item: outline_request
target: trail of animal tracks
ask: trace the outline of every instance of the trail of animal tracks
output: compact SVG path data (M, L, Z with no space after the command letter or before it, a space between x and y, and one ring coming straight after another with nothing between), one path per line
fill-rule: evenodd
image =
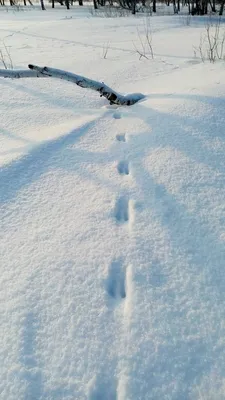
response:
M200 28L179 26L176 18L153 18L153 29L159 51L165 58L140 62L132 52L111 53L108 59L102 59L98 47L105 28L103 19L76 17L76 7L67 21L64 10L56 10L43 17L38 11L21 14L2 14L1 36L15 34L5 39L15 56L15 62L20 68L31 62L43 65L52 59L52 66L88 75L94 79L107 78L107 84L124 93L142 91L147 95L146 100L129 108L108 107L105 100L72 85L52 80L1 80L0 167L0 237L1 241L0 282L0 363L1 367L0 398L10 400L139 400L224 399L225 276L224 272L225 244L224 220L225 178L224 104L225 82L223 65L191 64L190 43L187 39L187 29L191 38L200 33ZM139 19L109 19L107 34L112 39L112 47L130 48ZM76 49L76 60L71 60L74 28L77 41L90 42L90 46ZM180 46L174 39L178 32L186 41ZM169 33L162 44L162 28Z

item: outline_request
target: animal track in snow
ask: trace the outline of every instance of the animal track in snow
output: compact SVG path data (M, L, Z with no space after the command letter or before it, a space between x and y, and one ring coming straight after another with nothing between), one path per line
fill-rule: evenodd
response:
M122 161L118 163L117 169L120 174L130 175L129 174L129 163L126 161Z
M126 138L125 134L118 134L117 136L116 134L116 138L118 141L125 142L126 142Z
M116 112L113 114L113 118L116 119L121 119L121 113L120 112Z
M107 376L109 371L107 367L105 365L105 369L104 373L103 371L98 375L93 377L93 378L89 384L89 388L88 392L87 400L117 400L116 385L115 379L111 376ZM112 370L111 373L113 372Z
M115 217L118 222L125 222L129 221L129 200L125 197L120 197L117 201L115 207Z
M122 261L113 261L109 268L107 284L107 291L110 297L114 298L115 299L120 299L118 298L125 299L126 297L126 268L124 268L121 262Z

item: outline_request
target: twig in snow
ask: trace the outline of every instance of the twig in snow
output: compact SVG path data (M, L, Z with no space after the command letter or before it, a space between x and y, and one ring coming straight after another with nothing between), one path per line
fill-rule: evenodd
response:
M4 41L2 41L3 43L4 48L5 52L5 55L2 50L1 48L0 51L0 59L5 69L9 69L7 68L13 69L13 65L11 56L9 48L5 45Z
M109 42L105 44L104 45L102 51L102 55L105 60L107 58L107 56L109 49Z
M139 55L139 61L142 57L148 59L149 59L149 53L151 57L153 60L154 56L152 44L152 34L150 22L150 19L146 19L145 23L144 24L144 32L141 36L141 34L138 28L137 27L137 32L140 45L140 48L139 48L134 44L135 49L136 51Z

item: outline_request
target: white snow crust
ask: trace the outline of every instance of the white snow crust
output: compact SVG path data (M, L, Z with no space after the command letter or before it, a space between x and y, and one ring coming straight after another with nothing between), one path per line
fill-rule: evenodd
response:
M94 92L80 88L70 83L49 79L31 79L13 80L0 78L0 312L0 399L7 400L220 400L225 398L225 127L225 85L224 62L210 64L194 57L193 49L204 29L204 24L198 19L186 27L179 16L152 17L151 22L155 59L140 59L133 45L138 46L137 28L144 32L144 17L102 18L91 16L86 6L68 11L57 6L55 10L40 11L0 12L0 37L9 48L15 69L22 69L30 63L64 69L105 83L123 94L142 92L147 98L131 107L111 107ZM102 48L109 43L107 58L102 58Z

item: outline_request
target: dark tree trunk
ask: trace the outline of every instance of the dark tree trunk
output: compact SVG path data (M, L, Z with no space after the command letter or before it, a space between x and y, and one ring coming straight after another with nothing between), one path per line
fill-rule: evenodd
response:
M178 12L178 10L176 6L176 0L173 0L173 2L174 14L177 14Z
M132 14L135 15L136 13L136 0L132 0Z
M223 14L224 7L225 3L225 0L223 0L220 7L219 15L222 16Z
M198 2L199 8L199 14L202 15L206 15L208 11L208 0L202 0L199 4Z
M70 8L69 0L65 0L65 4L68 11Z
M44 4L44 0L40 0L41 5L41 9L44 10L46 10Z
M153 0L153 12L156 13L156 0Z
M93 0L94 9L97 10L98 9L97 2L96 0Z
M52 8L55 8L55 0L52 0Z
M194 15L196 14L196 8L194 0L190 0L191 2L191 14Z
M194 15L200 15L201 13L201 9L200 5L199 0L196 1L196 6L193 0L192 3L192 9L191 14Z
M79 6L83 6L83 0L79 0Z
M191 9L190 0L188 0L188 8L189 16L191 13Z

